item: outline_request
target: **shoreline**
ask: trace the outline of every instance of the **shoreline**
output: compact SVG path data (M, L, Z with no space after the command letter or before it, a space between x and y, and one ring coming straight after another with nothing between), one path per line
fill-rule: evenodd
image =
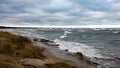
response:
M109 68L109 67L115 67L115 68L119 68L119 65L120 65L119 61L120 62L120 57L119 56L113 56L113 57L110 57L110 58L108 57L108 58L105 58L103 57L103 58L99 58L99 57L90 57L88 55L91 55L91 53L94 53L94 52L92 52L91 51L89 52L89 49L91 50L91 48L88 49L85 49L83 50L81 49L82 47L77 49L80 49L79 51L73 52L70 50L70 48L73 45L73 47L75 47L75 48L73 48L75 51L77 48L76 46L74 46L74 45L76 45L76 44L71 44L71 42L74 42L74 40L72 40L70 42L68 42L65 40L60 41L59 40L56 42L56 40L52 40L52 38L46 38L46 39L49 39L50 42L51 40L54 41L55 43L60 44L60 46L57 45L57 46L54 46L52 45L52 46L49 46L42 42L42 45L44 44L46 46L50 48L45 50L45 53L44 54L46 54L46 56L50 56L51 55L51 57L53 57L53 59L55 59L55 61L58 61L59 62L61 60L61 58L64 58L64 57L59 56L59 54L63 54L65 52L66 53L67 52L68 55L74 56L75 58L79 58L79 57L75 57L75 54L73 54L73 53L80 52L83 53L83 55L84 57L88 58L88 62L86 63L86 60L83 60L81 58L79 59L81 64L79 65L84 66L84 65L82 65L84 63L85 64L86 63L88 65L90 64L88 62L89 62L89 60L91 60L90 63L93 62L94 64L93 65L97 65L94 67L103 68L103 67L106 67L107 68L108 67ZM46 37L43 37L41 36L41 37L39 37L41 35L47 34L45 36L49 36L48 34L50 34L46 32L46 33L44 33L39 35L39 33L36 34L36 35L38 35L38 36L35 36L35 34L34 33L36 32L36 30L40 30L40 29L32 29L27 31L26 29L22 29L22 30L18 31L18 29L13 29L12 30L11 29L9 30L8 29L7 30L6 29L4 30L4 29L1 29L1 32L9 32L10 34L13 34L18 36L22 36L27 38L31 40L33 40L33 39L40 39L41 38L41 39ZM41 41L32 41L35 44L35 43L38 43L37 46L42 46L40 45ZM71 62L71 59L68 60L68 57L66 61L63 59L62 60L64 60L64 62L69 61L68 63L70 63L70 62L73 64L73 62ZM113 40L113 42L118 43L119 42L119 39ZM111 32L113 33L114 29L110 29ZM66 48L65 49L64 48L60 48L60 47L65 46ZM52 48L52 53L54 53L55 52L55 54L51 54L50 50L51 51ZM4 41L5 40L5 38L0 38L1 39ZM110 55L115 52L110 52L109 55ZM61 51L58 50L61 49L62 50L62 53L58 53L61 52ZM84 50L87 50L88 52L86 52L84 53ZM32 30L35 30L35 32L33 31L33 33L31 33L32 32ZM62 43L62 41L64 42L67 42L67 43ZM72 52L72 55L70 54L70 51ZM78 64L78 63L74 63L75 66L76 66L75 64ZM74 60L75 62L79 60ZM44 62L44 61L39 61L39 62ZM55 51L58 51L56 55L56 52ZM33 61L34 62L34 61L30 59L30 61ZM9 42L9 41L5 41L5 42ZM68 46L71 45L70 47L67 47ZM105 45L105 46L109 46L109 45ZM36 58L32 58L36 60ZM24 31L24 32L21 32L21 31ZM29 34L27 32L30 32ZM59 39L59 36L58 36L58 39ZM7 37L7 39L10 37ZM95 55L100 53L97 53ZM62 34L60 35L61 36L61 35L64 35ZM43 29L42 31L44 31ZM64 30L65 32L66 30ZM109 31L108 29L107 31ZM5 36L7 36L6 34ZM25 41L23 41L24 43ZM12 44L14 44L13 42ZM80 45L81 47L82 45ZM57 47L59 47L58 49ZM69 52L67 52L68 50ZM52 61L51 59L50 61ZM83 62L83 61L85 61L85 62ZM83 63L81 63L82 61ZM53 34L54 37L54 34ZM50 36L53 37L50 35ZM86 41L86 40L83 40ZM2 50L2 47L1 50ZM117 53L117 50L116 50ZM39 51L36 51L39 52ZM48 62L48 61L45 61ZM55 31L57 31L55 30ZM78 31L80 31L78 30ZM38 31L38 32L40 32ZM95 37L93 36L93 37ZM0 41L2 41L0 40ZM19 44L19 42L18 43ZM68 43L68 45L67 44ZM112 44L112 45L114 45ZM104 48L102 47L102 48ZM117 49L119 49L117 48ZM63 50L65 50L63 51ZM26 58L26 59L28 59ZM63 31L63 30L62 31ZM25 33L24 33L25 32ZM56 37L55 37L56 38ZM75 38L76 39L76 38ZM81 41L80 42L81 42ZM2 43L2 42L1 42ZM11 44L11 43L10 43ZM70 44L69 44L70 43ZM67 45L67 46L66 46ZM40 48L41 48L41 47ZM100 48L101 48L101 47ZM116 47L115 48L116 48ZM72 48L71 48L72 49ZM119 51L118 51L119 52ZM6 52L7 53L7 52ZM104 53L104 52L103 52ZM47 54L46 54L47 53ZM1 55L1 54L0 55ZM81 55L81 54L80 54ZM19 58L19 57L18 57ZM85 58L84 58L85 59ZM23 59L22 59L23 60ZM38 60L38 59L37 59ZM69 60L70 60L70 61ZM38 62L38 61L37 62ZM97 66L98 65L98 66Z
M33 40L32 38L33 43L38 46L42 48L45 48L45 51L43 53L48 56L49 56L49 58L55 61L59 61L58 62L60 61L65 62L71 65L76 66L79 68L97 68L97 66L98 64L91 61L89 60L91 59L89 59L83 55L82 57L85 57L82 59L80 58L75 55L75 53L68 52L67 50L62 50L57 47L59 44L57 44L53 42L53 45L45 44L45 42L38 41L41 39L39 39Z
M0 68L5 68L3 67L10 68L97 68L97 64L91 61L81 53L73 53L69 52L66 50L62 50L58 48L59 44L57 44L54 42L46 39L32 38L19 35L7 32L1 31L0 34L0 43L1 41L0 46L1 44L0 49Z

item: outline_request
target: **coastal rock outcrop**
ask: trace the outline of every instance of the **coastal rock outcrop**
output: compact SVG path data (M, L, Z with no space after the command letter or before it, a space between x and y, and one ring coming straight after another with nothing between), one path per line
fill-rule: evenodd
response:
M43 39L36 38L32 40L34 41L38 41L45 44L49 46L59 46L59 44L57 44L53 41L47 40L49 39L45 39L41 38Z

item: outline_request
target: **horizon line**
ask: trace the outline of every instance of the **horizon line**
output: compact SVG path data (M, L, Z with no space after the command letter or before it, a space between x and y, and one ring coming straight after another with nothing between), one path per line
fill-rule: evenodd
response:
M4 26L7 27L24 27L28 28L26 27L37 28L120 28L120 25L87 25L75 26L63 26L51 25L44 25L42 26Z

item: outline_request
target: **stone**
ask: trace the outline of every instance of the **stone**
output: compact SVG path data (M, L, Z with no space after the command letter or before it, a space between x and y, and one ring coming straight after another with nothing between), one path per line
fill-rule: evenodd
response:
M83 59L84 57L84 55L80 52L78 52L74 54L80 59Z
M65 49L65 51L68 51L68 49Z
M38 41L38 39L36 38L34 38L33 41Z
M49 40L45 39L41 39L40 42L51 42Z

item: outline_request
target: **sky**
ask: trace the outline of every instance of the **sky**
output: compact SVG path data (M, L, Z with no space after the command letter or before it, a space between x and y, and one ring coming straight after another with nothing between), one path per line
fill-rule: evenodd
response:
M0 0L0 26L4 25L5 26L73 26L90 25L120 25L120 0Z

